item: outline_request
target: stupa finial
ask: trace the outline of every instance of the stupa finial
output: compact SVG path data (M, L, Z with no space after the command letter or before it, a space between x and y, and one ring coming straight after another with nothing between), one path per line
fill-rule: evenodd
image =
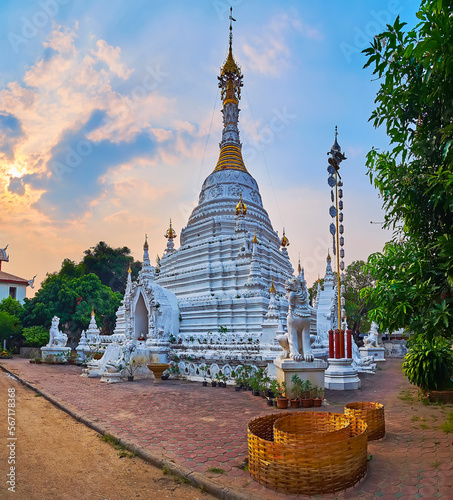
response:
M236 206L236 215L246 215L247 211L247 207L243 200L242 193L241 191L238 204Z
M145 239L144 246L143 248L147 250L149 249L148 238L147 234L145 234Z
M269 293L277 294L276 293L276 289L274 285L274 279L272 276L271 285L269 289Z
M257 232L255 229L253 240L252 238L252 243L256 244L258 243Z
M171 240L175 239L177 235L172 226L172 222L170 217L170 220L169 227L167 230L165 235L164 235L167 239Z
M286 236L285 232L285 228L283 228L283 234L280 244L281 242L281 246L284 248L288 247L290 244L289 240Z
M222 140L220 144L220 153L218 161L214 171L229 169L241 170L247 172L242 156L238 125L238 121L239 111L238 104L241 97L241 90L243 77L240 68L234 59L232 45L232 22L236 20L232 16L232 9L230 9L230 23L229 46L227 58L220 71L220 75L218 78L218 85L221 90L221 97L223 104L222 114L224 127L222 133Z

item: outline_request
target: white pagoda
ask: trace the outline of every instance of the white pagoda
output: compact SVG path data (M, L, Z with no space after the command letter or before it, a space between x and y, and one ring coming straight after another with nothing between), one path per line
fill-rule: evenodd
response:
M230 27L229 52L218 78L223 104L223 129L218 162L212 172L203 183L198 202L180 236L180 247L176 249L174 242L177 235L171 224L166 233L167 245L157 269L150 267L147 241L144 247L144 267L137 282L133 283L129 280L123 302L117 313L116 334L125 334L127 338L145 343L163 362L165 355L178 361L181 371L189 376L198 377L200 365L208 364L212 373L220 369L227 375L238 365L266 366L282 351L274 335L284 327L289 306L285 297L285 281L294 275L287 249L289 241L284 232L281 239L273 228L267 212L264 208L257 183L247 170L242 157L238 125L239 107L243 75L233 56L232 47L232 32ZM312 308L312 332L316 334L316 311Z

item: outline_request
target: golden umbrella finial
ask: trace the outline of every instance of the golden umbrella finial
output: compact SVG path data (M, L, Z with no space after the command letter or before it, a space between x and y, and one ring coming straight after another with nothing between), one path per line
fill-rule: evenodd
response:
M281 246L284 248L289 246L290 244L289 240L286 236L285 234L285 230L283 227L283 235L281 241Z
M169 227L165 235L164 236L168 239L174 239L177 235L172 226L172 222L170 218L170 222Z
M256 235L256 231L255 229L253 240L252 238L252 243L258 243L257 234Z
M276 289L274 285L274 278L272 277L271 285L269 289L269 293L274 293L274 294L276 293Z
M236 206L236 215L241 215L239 214L246 215L247 211L247 207L243 200L242 193L241 191L238 204Z

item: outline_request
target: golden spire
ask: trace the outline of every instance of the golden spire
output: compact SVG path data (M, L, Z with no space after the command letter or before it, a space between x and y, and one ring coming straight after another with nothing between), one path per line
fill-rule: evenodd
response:
M272 276L272 280L271 285L269 289L269 293L274 293L274 294L276 293L276 289L274 285L274 280Z
M130 274L132 272L131 268L131 264L129 263L128 273Z
M298 275L302 274L301 273L302 268L301 267L300 257L299 256L298 265Z
M95 316L94 306L92 306L92 309L91 316Z
M281 241L281 246L284 248L289 246L290 244L289 240L286 236L285 234L285 230L283 227L283 235Z
M168 239L173 239L177 236L176 233L172 227L172 223L170 218L170 222L169 227L165 235L164 236Z
M232 15L232 8L230 8L230 24L229 49L227 58L220 71L219 81L218 85L221 90L221 98L223 102L223 116L224 128L222 134L222 140L220 144L221 149L218 161L214 171L229 169L242 170L240 171L247 172L242 156L240 138L239 140L238 119L239 113L238 104L241 97L241 90L243 77L240 69L234 59L232 48L232 21L235 21Z
M330 251L328 248L327 260L331 260Z
M148 242L148 238L146 233L145 235L145 239L144 246L143 248L147 250L149 247Z
M246 215L247 211L247 207L243 200L242 193L241 191L238 204L236 206L236 215L241 215L239 214Z
M258 243L257 234L256 235L256 231L255 229L253 240L252 238L252 243Z

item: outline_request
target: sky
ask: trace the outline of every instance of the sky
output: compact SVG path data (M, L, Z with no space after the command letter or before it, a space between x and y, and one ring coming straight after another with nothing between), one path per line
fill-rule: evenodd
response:
M171 217L178 236L197 202L202 182L216 166L222 125L217 77L228 51L229 6L233 6L234 28L233 53L245 76L239 125L246 167L257 183L274 228L281 235L283 227L290 241L289 253L295 269L299 255L309 285L325 271L325 258L331 242L329 227L330 188L327 184L327 154L334 141L334 127L338 126L338 141L348 159L340 165L344 186L345 265L381 250L392 235L373 222L383 221L382 203L367 176L366 153L373 147L386 150L388 142L384 129L375 130L369 120L379 86L370 69L362 69L366 60L361 50L398 15L413 28L418 2L399 0L364 2L360 0L335 1L207 0L137 0L130 2L115 0L0 0L0 211L0 246L9 245L10 260L1 270L29 279L37 273L35 290L27 290L32 297L47 273L58 271L64 258L80 261L84 251L102 240L114 247L128 246L136 259L142 260L144 235L148 235L151 255L161 255L166 245L164 235Z

